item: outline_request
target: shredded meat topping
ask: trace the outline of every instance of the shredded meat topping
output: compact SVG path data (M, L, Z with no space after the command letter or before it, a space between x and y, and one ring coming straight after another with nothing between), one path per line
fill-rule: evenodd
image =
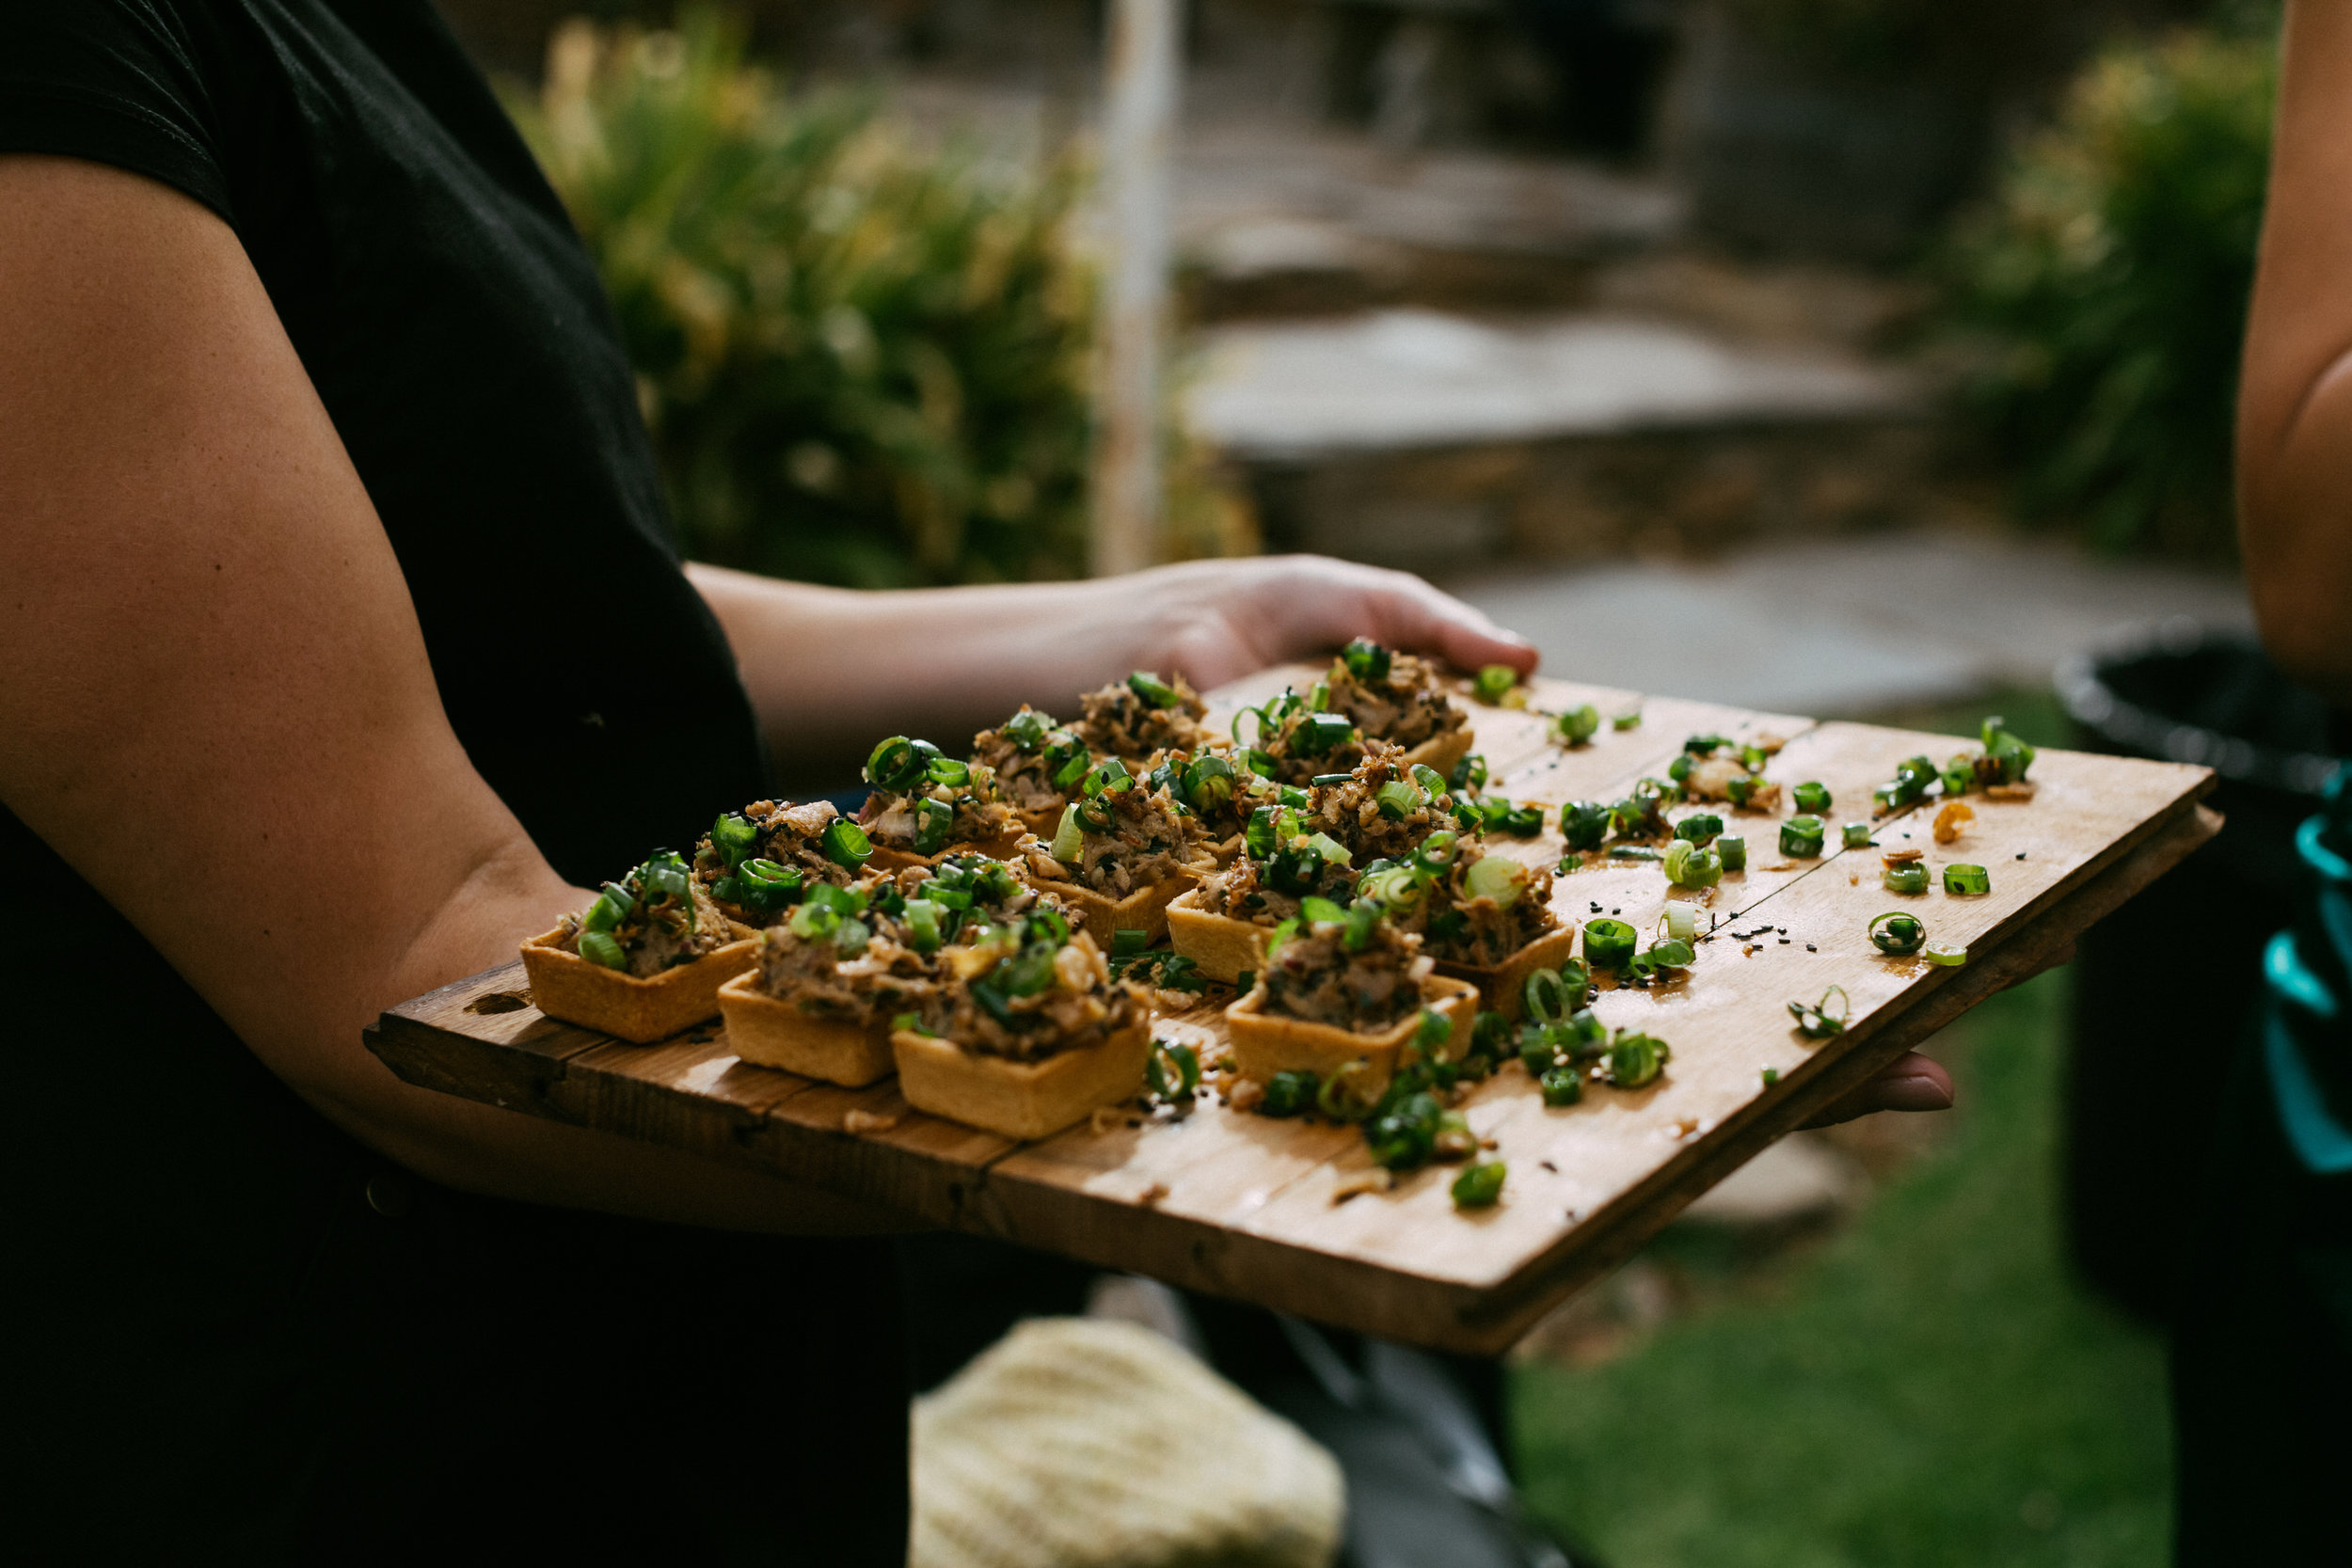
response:
M727 917L699 879L689 882L692 917L672 899L639 906L638 911L611 932L628 958L627 973L638 978L652 978L674 967L692 961L735 939ZM576 954L582 924L578 913L564 916L558 945Z
M845 887L854 879L850 871L825 857L820 844L823 831L839 814L829 800L782 805L768 800L748 804L740 813L756 826L759 839L753 858L764 858L802 872L808 879ZM693 873L697 883L707 888L729 875L724 860L707 834L698 843L692 857ZM738 919L757 920L739 905L723 903L718 906Z
M1393 654L1387 675L1363 681L1351 673L1343 660L1336 661L1327 676L1330 711L1345 714L1364 736L1389 741L1407 750L1465 725L1468 716L1450 702L1437 683L1435 671L1426 661L1410 654Z
M1134 763L1161 751L1201 748L1212 738L1201 723L1207 707L1180 673L1169 681L1180 701L1170 707L1155 707L1123 682L1109 685L1080 698L1084 717L1072 727L1092 751Z
M1268 866L1243 855L1230 866L1203 877L1201 903L1209 911L1270 927L1298 914L1302 898L1311 895L1327 897L1343 905L1352 900L1358 878L1355 869L1318 862L1313 885L1290 893L1274 887L1267 882Z
M974 767L968 784L961 788L931 784L905 796L877 789L867 796L857 821L874 845L915 853L921 827L920 805L925 800L948 805L954 814L946 837L939 847L987 842L1022 831L1025 825L1012 806L997 797L993 773L984 768Z
M1023 841L1024 855L1031 873L1049 881L1074 882L1113 898L1205 869L1210 863L1206 837L1197 818L1179 811L1166 790L1133 789L1106 792L1081 805L1081 814L1108 815L1108 832L1085 824L1078 861L1069 865L1055 859L1050 841L1032 836Z
M1416 907L1396 916L1402 926L1422 934L1425 951L1435 958L1474 968L1496 968L1522 948L1559 928L1559 918L1550 906L1553 874L1543 867L1531 868L1519 895L1505 907L1489 897L1465 897L1465 876L1470 865L1486 857L1483 850L1466 843L1461 862Z
M1432 972L1432 961L1421 953L1421 938L1382 922L1373 926L1371 938L1361 952L1347 952L1338 925L1323 924L1284 942L1268 959L1259 978L1267 991L1264 1012L1369 1035L1383 1034L1422 1006L1421 981Z
M1049 732L1046 744L1034 751L1025 751L1005 730L1009 726L981 731L974 737L971 757L973 763L993 770L999 798L1024 813L1057 814L1072 797L1052 780L1062 760L1054 755L1057 738L1077 739L1070 730L1057 728L1049 715L1037 714ZM1025 705L1013 720L1036 711Z
M1343 783L1309 787L1307 806L1298 813L1306 833L1325 832L1350 850L1359 866L1375 858L1404 860L1433 832L1458 827L1452 814L1453 795L1442 791L1399 819L1382 814L1375 796L1382 785L1398 781L1411 783L1402 748L1383 740L1366 739L1362 758Z
M949 949L951 981L925 1003L921 1021L924 1028L975 1053L1028 1062L1104 1043L1116 1033L1148 1019L1148 1004L1141 989L1111 978L1103 954L1087 933L1079 929L1051 957L1050 982L1029 996L1007 995L1008 974L1030 957L1007 943ZM990 988L990 1001L976 993L976 988Z
M943 980L940 955L923 955L908 945L904 924L870 909L860 919L871 934L855 953L849 952L829 936L805 940L782 925L761 933L759 975L762 988L771 996L792 1003L814 1016L864 1023L906 1010L919 1011L935 998Z

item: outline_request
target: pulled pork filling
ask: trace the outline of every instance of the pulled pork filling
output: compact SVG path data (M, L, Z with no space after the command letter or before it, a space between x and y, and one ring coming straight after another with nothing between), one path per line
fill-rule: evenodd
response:
M1305 786L1316 776L1352 771L1365 758L1361 730L1353 731L1345 739L1331 741L1321 733L1316 721L1328 716L1313 712L1303 706L1284 716L1278 727L1260 740L1260 750L1274 762L1272 776L1279 783Z
M1548 868L1525 868L1525 878L1516 895L1502 903L1492 896L1470 896L1466 879L1470 866L1486 856L1467 847L1462 860L1430 895L1410 910L1397 912L1395 918L1408 929L1422 934L1425 951L1434 957L1473 968L1495 968L1531 942L1559 928L1559 919L1550 907L1553 875Z
M670 969L690 962L735 940L726 916L699 879L689 882L689 905L672 896L640 901L633 913L610 932L628 958L626 973L637 978L652 978ZM580 914L564 916L559 946L578 954L582 924Z
M1422 1005L1421 982L1432 972L1432 961L1421 953L1421 938L1382 921L1372 926L1363 948L1349 952L1343 940L1343 926L1323 923L1288 940L1269 957L1259 977L1267 993L1263 1014L1285 1017L1368 1035L1381 1035L1418 1011Z
M1030 1063L1104 1043L1114 1035L1149 1019L1142 990L1110 977L1103 952L1082 929L1061 942L1040 921L1021 932L1000 927L1001 936L983 946L944 948L941 955L952 978L920 1008L922 1028L977 1054Z
M1327 677L1329 690L1328 710L1346 716L1363 736L1386 740L1408 750L1437 736L1463 727L1468 716L1451 703L1437 684L1433 667L1415 656L1401 653L1391 656L1386 675L1358 677L1343 660L1335 662Z
M752 821L757 832L757 845L751 854L801 872L809 880L847 886L853 873L826 857L820 844L825 828L840 815L833 804L825 800L782 805L771 800L760 800L744 807L740 815ZM731 875L725 858L707 833L697 844L692 859L695 880L707 887Z
M908 944L904 924L870 910L856 922L865 933L846 943L835 935L802 936L783 925L762 932L759 958L760 985L771 996L789 1002L813 1016L864 1023L908 1010L920 1011L934 1001L942 984L941 954L923 955Z
M975 735L970 761L993 771L998 797L1024 814L1056 814L1069 801L1076 784L1065 787L1055 783L1055 776L1073 759L1087 756L1086 743L1068 728L1059 727L1052 718L1025 705L1005 724Z
M1163 751L1203 748L1212 738L1201 723L1207 711L1204 704L1180 673L1168 687L1176 701L1160 706L1133 689L1132 683L1116 683L1082 696L1083 718L1071 728L1093 752L1135 762Z
M976 766L966 785L928 784L908 795L878 790L868 795L857 820L874 845L921 854L936 853L951 845L985 842L1021 832L1025 825L1011 805L997 798L993 772ZM926 802L946 807L948 815L943 827Z
M1167 791L1134 788L1104 792L1073 807L1082 827L1077 859L1067 863L1056 858L1052 841L1033 837L1023 843L1030 873L1051 881L1073 882L1115 899L1201 869L1209 859L1204 834L1197 818L1181 812Z
M1380 858L1403 861L1433 832L1456 829L1451 792L1431 793L1411 779L1402 747L1382 740L1366 739L1362 758L1344 782L1308 788L1308 802L1298 813L1304 832L1325 832L1354 853L1359 864ZM1408 786L1419 802L1407 807L1402 799L1392 799L1386 808L1378 796L1383 786L1400 783Z
M1207 841L1220 845L1241 833L1257 800L1248 792L1254 781L1242 760L1225 752L1203 748L1198 751L1179 749L1164 754L1149 775L1154 788L1165 786L1191 811ZM1222 777L1209 778L1206 773L1222 768Z
M1274 884L1279 878L1269 863L1242 856L1230 866L1202 878L1200 904L1209 911L1270 927L1299 913L1301 899L1313 895L1345 905L1353 899L1358 877L1348 866L1314 861L1310 878L1292 881L1288 889Z

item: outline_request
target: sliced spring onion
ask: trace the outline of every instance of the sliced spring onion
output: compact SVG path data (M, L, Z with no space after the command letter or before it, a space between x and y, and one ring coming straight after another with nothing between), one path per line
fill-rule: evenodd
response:
M1948 799L1955 800L1968 792L1976 781L1976 756L1966 753L1960 753L1953 756L1943 770L1940 779L1943 793Z
M1402 821L1427 804L1428 795L1416 784L1403 780L1392 780L1381 785L1375 793L1375 803L1380 815L1391 821Z
M1074 802L1065 807L1048 852L1058 862L1069 866L1078 863L1083 853L1084 842L1084 827L1080 818L1078 805Z
M1915 895L1926 893L1929 883L1927 867L1915 863L1883 867L1883 883L1887 891L1902 895Z
M1322 896L1311 895L1302 899L1300 905L1300 919L1311 925L1342 922L1345 917L1345 911L1333 900Z
M1930 785L1939 782L1942 775L1925 756L1914 756L1899 764L1894 780L1874 789L1873 800L1876 810L1882 814L1912 803L1922 797Z
M2037 753L2034 748L2008 730L2000 717L1988 717L1980 725L1980 736L1985 750L1986 768L1993 776L1988 782L2013 785L2024 781Z
M1569 745L1581 745L1589 741L1597 733L1601 718L1593 705L1583 704L1568 709L1560 714L1555 721L1555 733Z
M1714 847L1724 871L1745 871L1747 861L1747 843L1741 836L1726 836L1717 840Z
M1826 1038L1844 1031L1850 1015L1851 1002L1842 987L1831 986L1823 993L1818 1003L1810 1004L1793 1001L1787 1005L1800 1033L1808 1038Z
M1585 950L1584 957L1589 966L1596 970L1614 970L1623 968L1634 956L1639 935L1633 927L1622 920L1611 918L1590 920L1584 925Z
M1638 862L1657 862L1664 858L1661 851L1654 847L1637 845L1614 845L1607 851L1611 859Z
M1526 1017L1541 1023L1549 1023L1565 1017L1569 1009L1567 990L1560 971L1540 967L1529 974L1522 986L1522 1006Z
M1917 917L1903 911L1889 911L1873 918L1866 931L1871 942L1882 952L1893 956L1906 956L1918 952L1925 942L1925 927Z
M1645 1034L1621 1031L1611 1042L1607 1055L1609 1075L1613 1084L1619 1088L1640 1087L1655 1080L1672 1054L1664 1042Z
M843 919L834 928L831 938L842 957L854 957L863 952L870 942L873 933L870 926L861 919Z
M1662 917L1669 938L1688 942L1694 940L1696 935L1696 908L1689 903L1670 902L1664 908Z
M1688 840L1677 837L1669 844L1664 851L1662 867L1666 879L1671 883L1681 883L1686 869L1696 847Z
M1114 930L1110 957L1116 958L1132 958L1141 955L1149 946L1149 933L1141 928L1120 927Z
M1057 725L1052 718L1034 709L1025 707L1004 724L999 733L1011 741L1023 753L1036 753L1044 743L1049 732Z
M943 941L940 920L940 906L930 900L918 898L906 900L902 917L909 932L909 944L915 952L927 954L937 950Z
M1724 824L1721 816L1701 813L1687 816L1676 824L1674 832L1676 838L1686 840L1698 847L1706 847L1722 834Z
M1447 780L1434 768L1422 764L1414 764L1409 771L1411 780L1431 799L1447 791L1448 785Z
M1799 812L1819 815L1829 812L1833 803L1832 793L1825 784L1818 781L1808 781L1795 784L1791 792L1791 800Z
M1963 946L1937 942L1927 944L1923 954L1930 962L1946 967L1959 967L1967 961L1967 949Z
M1543 1072L1538 1080L1543 1103L1549 1108L1560 1108L1579 1103L1582 1097L1582 1075L1574 1066L1554 1067Z
M1450 786L1454 791L1474 793L1482 789L1487 781L1488 771L1486 761L1482 753L1473 752L1465 755L1454 769L1449 782Z
M1499 909L1509 909L1516 905L1526 889L1530 879L1526 868L1508 859L1489 854L1470 863L1462 872L1462 887L1470 899L1491 899Z
M732 871L751 855L757 844L758 832L756 826L741 813L729 812L720 815L714 823L710 835L713 847L721 855L725 865Z
M1870 845L1873 832L1871 825L1867 822L1849 822L1841 828L1841 838L1843 846L1848 848L1867 847Z
M1359 681L1386 679L1391 670L1392 656L1390 650L1377 642L1360 637L1351 641L1342 651L1342 659L1350 673ZM1480 680L1486 678L1482 670Z
M1212 755L1196 759L1184 768L1183 775L1183 796L1196 811L1206 812L1222 807L1235 798L1240 781L1232 764L1222 756Z
M789 904L804 886L806 879L802 871L763 858L753 858L742 863L736 875L738 901L765 914L778 911Z
M1658 968L1687 968L1694 961L1695 955L1694 948L1690 942L1671 937L1648 948L1642 956Z
M1258 1108L1263 1115L1283 1117L1298 1114L1316 1101L1318 1089L1316 1075L1309 1071L1293 1070L1275 1073L1267 1082Z
M1308 838L1305 847L1314 852L1325 863L1344 866L1352 863L1352 854L1346 847L1326 833L1318 832Z
M1559 824L1560 831L1569 848L1581 851L1596 849L1600 847L1611 826L1611 814L1607 806L1590 800L1566 802L1560 808Z
M1451 1015L1424 1006L1419 1012L1413 1042L1425 1057L1433 1057L1451 1040L1454 1025Z
M894 793L904 793L922 781L928 772L928 760L917 749L917 743L903 736L893 736L880 742L870 753L864 769L866 780L877 787Z
M1316 1094L1316 1103L1319 1110L1333 1120L1344 1122L1359 1122L1371 1114L1379 1097L1375 1088L1375 1073L1369 1063L1360 1058L1335 1069L1322 1084Z
M1504 694L1518 683L1518 673L1506 665L1491 664L1480 669L1473 680L1473 694L1478 701L1491 705L1499 703Z
M1807 814L1791 816L1781 824L1779 834L1779 847L1782 854L1795 858L1817 858L1821 852L1826 833L1826 825L1819 816Z
M1955 862L1943 867L1942 880L1944 891L1948 895L1973 896L1988 895L1991 890L1989 873L1984 865Z
M583 929L577 940L579 955L588 961L608 969L627 971L628 959L621 944L610 932Z
M1415 850L1415 861L1423 867L1435 871L1450 867L1460 856L1460 847L1458 835L1449 831L1442 830L1426 837Z
M1146 1066L1146 1083L1154 1097L1166 1101L1190 1096L1199 1085L1200 1064L1198 1049L1188 1044L1153 1039Z
M1643 722L1643 715L1639 708L1625 711L1613 716L1611 721L1613 730L1622 732L1636 728Z
M916 811L917 828L914 845L916 854L932 855L945 848L951 838L955 815L953 807L935 800L926 799L919 801Z
M1276 847L1275 808L1262 805L1253 809L1244 830L1245 851L1251 859L1263 861L1271 856ZM1057 834L1057 845L1060 842Z
M1292 739L1292 749L1295 754L1305 757L1325 755L1349 743L1354 735L1354 727L1345 716L1325 712L1311 712L1303 718Z
M1181 701L1180 696L1172 687L1159 679L1156 674L1149 672L1138 671L1131 673L1126 682L1130 690L1154 709L1163 709L1176 706Z
M966 761L942 755L932 759L929 765L928 777L931 784L957 789L965 788L971 783L972 769Z
M1348 907L1342 941L1343 948L1351 952L1361 952L1368 946L1383 911L1379 905L1368 899L1359 898Z
M853 872L863 866L872 854L872 845L867 835L858 824L845 817L836 817L826 826L819 846L827 859Z
M1451 1196L1457 1207L1466 1209L1491 1207L1499 1200L1507 1177L1507 1164L1500 1160L1470 1164L1457 1176L1450 1187Z
M636 910L636 901L623 886L608 881L582 919L583 928L591 932L609 932L628 918Z
M1081 791L1086 797L1092 798L1107 793L1123 792L1135 788L1136 782L1122 761L1116 757L1105 759L1088 772Z

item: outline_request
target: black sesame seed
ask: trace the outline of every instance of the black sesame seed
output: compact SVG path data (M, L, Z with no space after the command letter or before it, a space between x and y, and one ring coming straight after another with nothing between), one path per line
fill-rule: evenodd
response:
M2027 857L2025 852L2020 852L2014 857L2018 861L2025 861Z
M1810 943L1806 943L1806 950L1809 952L1818 952L1818 948L1816 944Z

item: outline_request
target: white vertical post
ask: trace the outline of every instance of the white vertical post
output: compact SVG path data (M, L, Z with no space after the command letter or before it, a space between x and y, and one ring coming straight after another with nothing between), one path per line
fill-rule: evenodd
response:
M1111 0L1107 43L1103 164L1110 255L1103 284L1092 495L1092 570L1099 576L1138 570L1156 560L1161 504L1158 428L1162 334L1167 315L1171 227L1169 162L1178 95L1181 0Z

